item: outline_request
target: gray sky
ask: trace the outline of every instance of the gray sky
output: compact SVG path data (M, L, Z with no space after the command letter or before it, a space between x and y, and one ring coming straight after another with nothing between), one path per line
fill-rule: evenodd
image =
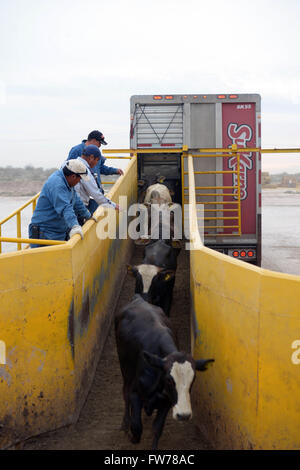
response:
M300 0L294 0L126 0L0 0L0 136L1 148L0 165L56 167L65 159L70 148L80 142L94 128L103 132L111 148L129 147L129 99L132 94L154 94L259 93L262 98L262 147L300 147L300 30L299 26ZM268 155L263 157L263 171L300 171L300 155L276 157Z

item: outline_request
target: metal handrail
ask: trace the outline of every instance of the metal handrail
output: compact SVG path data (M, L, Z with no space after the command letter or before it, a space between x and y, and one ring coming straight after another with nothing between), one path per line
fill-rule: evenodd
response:
M30 244L51 245L60 245L66 243L66 241L52 240L36 239L22 238L21 233L21 212L32 203L32 212L34 212L36 206L36 202L41 193L39 192L28 201L9 215L0 221L0 255L2 252L2 243L17 243L17 249L19 252L22 248L22 243ZM14 217L16 217L17 228L16 226L17 237L2 237L2 226ZM107 181L101 183L107 185L112 185L116 183L116 181ZM104 153L117 153L113 150L105 150ZM130 159L133 157L129 156L130 157L120 157L126 159ZM108 158L113 158L117 159L118 157L113 156ZM129 153L132 153L131 149Z
M216 155L210 155L213 153L231 153L236 150L240 151L242 153L258 152L261 153L300 153L300 148L280 149L275 148L271 149L265 149L258 147L251 148L247 147L238 148L234 143L231 148L204 148L194 149L198 152L202 153L206 153L209 155L202 155L188 154L194 158L208 157L213 156L215 157ZM102 154L117 153L137 153L141 154L154 153L177 153L188 152L189 150L187 146L183 146L182 148L171 148L167 147L162 149L162 148L154 148L121 149L101 150ZM120 158L118 159L127 158L133 158L131 157L107 157L110 158ZM226 155L217 155L219 157L226 157Z
M0 221L0 255L2 252L2 242L12 242L17 243L17 249L18 251L22 249L22 243L28 243L27 239L22 239L21 234L21 212L32 203L32 212L34 212L36 206L36 202L41 192L39 192L23 205L8 216ZM6 237L2 237L2 227L7 221L11 220L11 219L16 216L17 228L16 226L17 232L17 238Z
M41 239L35 239L18 237L14 238L15 237L0 237L0 243L3 242L7 242L18 243L19 246L23 243L31 244L50 245L60 245L65 244L68 242L66 241L55 240Z
M220 226L222 225L206 226L207 230L231 229L236 228L238 229L238 233L232 233L231 236L241 236L241 203L240 180L240 148L237 152L237 147L233 145L233 149L227 149L229 155L211 154L207 155L205 154L200 156L198 155L183 153L181 159L182 192L182 199L183 203L189 202L184 192L190 188L184 185L184 176L188 175L189 171L184 171L184 158L187 157L196 158L209 156L210 157L219 158L236 156L237 160L237 170L227 171L229 170L217 171L212 170L208 171L194 171L193 167L193 174L237 174L237 186L194 186L195 195L194 193L195 202L200 197L218 197L237 196L237 201L204 201L203 204L208 205L222 206L222 208L216 209L204 209L204 212L213 212L228 211L237 212L237 214L226 218L224 214L222 217L200 217L203 221L208 220L216 221L219 220L228 220L237 221L237 225L230 225ZM199 190L210 190L212 189L237 189L237 193L199 193ZM206 236L219 236L230 235L217 232L213 234L206 234ZM224 205L235 205L235 209L224 209Z
M28 201L19 208L17 209L8 216L0 221L0 226L2 225L20 212L25 208L31 204L36 204L36 200L37 200L40 194L40 192L39 192Z

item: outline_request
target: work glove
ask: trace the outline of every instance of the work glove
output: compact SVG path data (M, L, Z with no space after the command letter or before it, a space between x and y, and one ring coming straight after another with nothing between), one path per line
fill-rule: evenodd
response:
M98 220L97 219L95 215L93 215L87 220L93 220L97 223Z
M69 239L70 238L75 235L77 234L81 235L80 236L82 240L84 236L83 233L82 229L80 225L74 225L70 231L69 235Z

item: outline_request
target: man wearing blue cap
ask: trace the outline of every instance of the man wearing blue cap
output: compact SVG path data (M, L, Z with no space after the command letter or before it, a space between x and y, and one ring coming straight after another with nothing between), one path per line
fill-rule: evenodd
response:
M90 132L88 136L87 140L83 140L82 143L72 147L69 153L67 160L76 158L81 157L83 151L85 147L91 145L95 145L99 149L103 145L107 145L103 134L99 130L95 130ZM100 158L98 164L92 170L97 173L97 180L102 192L103 192L101 185L101 173L105 175L112 175L114 174L123 175L123 171L124 170L112 167L109 167L104 164L106 159L102 155L100 151Z
M98 147L94 145L88 145L83 148L81 157L78 157L78 161L82 162L86 167L89 178L87 181L82 179L76 187L77 192L84 204L92 215L97 208L99 204L105 207L109 207L116 210L119 210L119 206L104 195L101 189L98 184L97 177L93 174L93 170L97 165L101 157L100 151Z

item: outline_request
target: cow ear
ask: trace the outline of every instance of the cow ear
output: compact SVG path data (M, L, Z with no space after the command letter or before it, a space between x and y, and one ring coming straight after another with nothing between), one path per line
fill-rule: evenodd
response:
M175 276L175 270L165 270L160 273L163 277L164 282L165 281L168 281L174 278Z
M137 268L134 266L127 264L127 273L131 275L136 276L137 272Z
M178 253L178 255L181 249L181 244L180 240L172 240L172 247L175 249L179 250Z
M146 362L151 366L156 368L163 369L164 367L164 361L159 356L146 352L148 351L143 351L143 356Z
M210 367L211 367L213 363L216 360L212 359L203 359L201 360L196 360L195 363L195 367L197 371L205 371Z
M157 182L162 184L165 180L167 178L164 176L158 176L157 178Z

